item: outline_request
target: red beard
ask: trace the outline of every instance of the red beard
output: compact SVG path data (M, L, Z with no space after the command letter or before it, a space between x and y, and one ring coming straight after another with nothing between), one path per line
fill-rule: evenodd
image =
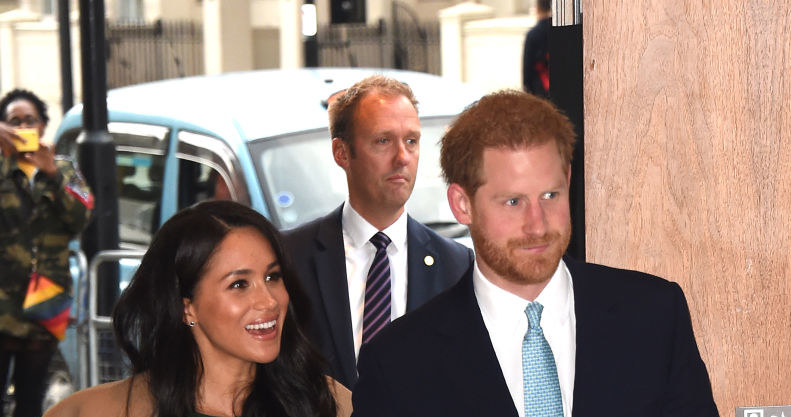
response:
M565 230L549 232L541 236L533 236L522 238L509 239L504 247L489 239L485 232L471 224L470 231L475 247L476 254L493 270L504 279L519 284L534 284L548 281L556 270L560 260L567 248L570 240L570 225ZM516 254L519 248L541 246L550 245L542 254Z

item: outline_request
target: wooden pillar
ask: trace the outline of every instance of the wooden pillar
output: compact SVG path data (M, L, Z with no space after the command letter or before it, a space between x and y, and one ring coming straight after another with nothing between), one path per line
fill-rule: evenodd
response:
M729 0L707 1L665 0L587 0L583 2L587 256L589 261L647 271L679 283L686 292L699 347L710 372L716 402L723 416L733 416L735 406L791 404L791 178L791 11L784 2Z

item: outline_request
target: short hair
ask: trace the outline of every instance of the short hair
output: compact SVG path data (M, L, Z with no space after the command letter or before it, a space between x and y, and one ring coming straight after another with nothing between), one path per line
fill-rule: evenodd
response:
M539 11L551 12L552 10L551 6L552 0L537 0L536 4Z
M36 109L44 125L48 125L49 119L47 110L47 106L39 97L29 90L19 89L14 89L5 95L0 101L0 120L5 122L8 120L7 107L13 102L19 100L25 100L30 102Z
M270 244L281 268L284 283L290 299L282 332L280 353L272 363L257 364L255 378L244 404L244 415L298 415L325 416L335 416L335 404L323 375L324 363L298 324L309 317L309 301L299 285L293 267L281 241L280 234L264 216L250 208L231 201L206 201L179 212L166 222L154 237L129 285L121 295L113 313L113 326L119 344L129 357L134 377L146 372L149 389L155 404L156 416L187 415L194 410L196 394L203 374L203 359L189 327L183 321L183 298L192 299L197 284L204 274L208 262L228 233L240 227L252 227L262 234Z
M365 96L374 92L393 97L405 96L417 110L418 102L408 84L380 74L376 74L365 78L346 89L344 93L331 101L328 108L330 133L332 138L340 138L349 145L353 156L352 138L354 134L354 119L358 105Z
M487 148L501 148L514 149L542 145L549 142L555 142L566 170L571 161L575 140L575 135L571 122L550 102L525 92L514 90L503 90L485 96L465 109L452 124L441 140L441 165L444 178L449 184L457 182L471 197L483 183L482 170L483 151Z

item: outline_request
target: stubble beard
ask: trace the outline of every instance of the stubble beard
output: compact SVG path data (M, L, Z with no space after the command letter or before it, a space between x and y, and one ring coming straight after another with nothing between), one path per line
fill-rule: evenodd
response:
M484 230L471 223L470 231L475 247L476 255L504 280L520 285L545 283L551 278L568 246L570 239L570 224L564 230L551 232L541 236L533 236L508 240L505 245L500 245L488 238ZM551 244L544 253L535 255L517 255L516 252L519 248L539 246L544 244Z

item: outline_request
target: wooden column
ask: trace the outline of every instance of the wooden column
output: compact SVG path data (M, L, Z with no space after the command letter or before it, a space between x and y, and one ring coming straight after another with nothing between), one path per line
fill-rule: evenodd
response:
M791 131L791 11L783 1L701 0L587 0L583 1L587 255L589 261L646 271L680 283L687 295L699 347L710 372L716 402L722 416L732 416L736 406L791 404Z

